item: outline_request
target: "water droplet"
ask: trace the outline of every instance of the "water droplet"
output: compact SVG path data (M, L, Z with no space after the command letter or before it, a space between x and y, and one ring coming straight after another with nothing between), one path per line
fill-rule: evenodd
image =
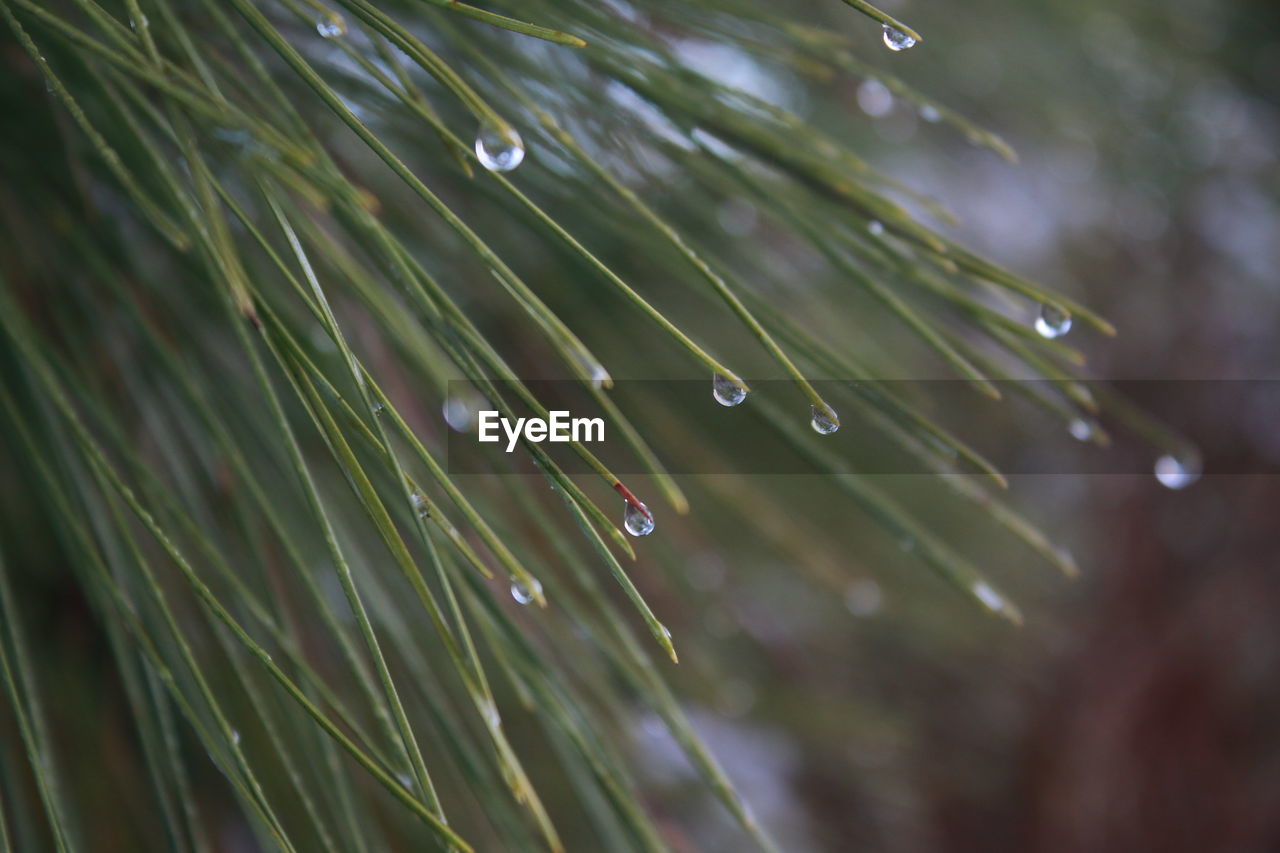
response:
M625 503L624 518L624 526L628 533L636 537L648 535L654 530L655 523L646 506L641 502L638 506L629 502Z
M231 735L232 744L238 746L241 741L241 735L239 731L232 728Z
M940 121L942 117L941 112L937 107L931 104L923 104L919 110L919 114L922 120L929 123L936 123Z
M443 417L449 427L457 432L468 432L474 425L476 414L478 408L471 399L466 399L450 397L442 404L442 411Z
M747 395L746 389L727 377L716 373L713 378L713 397L720 405L728 407L736 406L743 402Z
M396 775L397 780L405 789L412 790L413 788L413 782L411 778L407 773L401 772Z
M909 49L916 44L916 38L889 25L885 24L883 27L883 43L890 49L896 52Z
M597 364L592 368L591 375L591 383L594 388L600 389L612 384L611 377L605 368L601 365Z
M130 18L130 27L134 32L138 32L140 30L149 28L149 21L146 15L141 15L139 19Z
M820 407L815 405L812 409L811 427L820 434L830 434L836 432L839 428L839 419L837 413L829 406Z
M885 84L874 78L870 78L863 81L856 90L856 98L860 108L868 115L874 118L879 118L887 115L894 109L894 96Z
M1068 425L1068 431L1072 437L1082 442L1090 440L1094 434L1094 426L1090 421L1080 418L1074 418Z
M1034 326L1038 334L1047 339L1055 339L1068 333L1072 326L1072 317L1064 311L1052 305L1046 304L1041 306L1039 314L1036 319Z
M993 589L990 585L983 581L980 581L972 585L971 590L975 597L977 597L981 603L994 612L999 612L1003 610L1005 606L1005 602L1002 596Z
M374 414L382 414L385 408L384 403L380 400L375 400L373 407Z
M538 599L542 594L542 586L540 581L530 576L528 585L513 576L511 583L510 592L513 598L518 604L526 605Z
M411 500L413 508L418 517L424 519L430 517L430 509L429 504L425 496L421 492L415 491L411 495Z
M319 35L324 38L329 39L345 36L347 32L347 28L343 17L335 12L330 12L318 20L316 24L316 29Z
M495 704L491 701L486 699L480 703L480 708L482 716L486 724L492 729L498 729L501 725L501 720L499 712Z
M1174 490L1180 490L1195 483L1201 477L1201 464L1197 457L1188 457L1181 460L1172 455L1167 454L1160 457L1156 462L1154 468L1155 477L1165 487Z
M844 601L846 607L853 616L868 617L879 611L883 604L883 594L879 585L873 580L866 578L861 578L850 583L845 592Z
M511 171L520 165L525 155L525 149L519 133L509 125L501 126L491 122L487 122L482 125L475 141L475 152L482 166L490 171L501 172Z
M878 237L884 234L885 228L882 222L873 219L868 225L868 231L874 236Z

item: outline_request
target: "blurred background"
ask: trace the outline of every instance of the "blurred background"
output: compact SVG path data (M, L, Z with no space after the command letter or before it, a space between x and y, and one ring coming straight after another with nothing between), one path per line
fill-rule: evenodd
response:
M660 514L658 532L642 541L632 577L677 641L681 665L661 667L685 714L783 851L1280 851L1280 478L1280 394L1228 395L1232 405L1175 413L1172 422L1201 445L1206 476L1183 490L1165 489L1152 475L1014 475L1007 499L1073 555L1081 576L1067 580L947 501L932 478L879 476L876 483L944 535L1022 609L1021 628L995 618L913 563L913 541L898 539L808 475L678 475L693 512ZM770 12L867 43L857 57L1006 139L1020 159L1012 164L869 75L814 73L795 62L776 64L680 26L677 7L609 0L612 13L662 34L687 66L789 111L846 143L871 165L956 215L950 225L919 203L913 210L968 247L1099 312L1119 330L1113 339L1079 326L1067 339L1088 357L1085 377L1120 380L1280 380L1280 7L1269 0L1088 0L882 3L926 38L917 48L892 54L879 44L879 26L838 2L784 4ZM103 664L102 631L65 555L49 542L40 508L26 505L13 444L3 482L2 532L66 774L87 815L91 850L164 849L143 798L119 793L141 778L105 769L133 749L120 685L87 677ZM876 354L882 379L950 378L945 366L855 300L828 310L848 289L810 246L781 230L757 201L706 193L655 154L611 154L610 136L645 121L660 139L669 130L619 85L592 93L603 116L560 114L567 125L588 127L598 155L656 208L833 345ZM580 289L583 273L537 233L493 223L485 233L619 380L701 377L671 353L648 347L647 330L613 294ZM640 703L610 729L669 848L679 851L743 851L746 842L660 720ZM573 231L701 341L716 342L745 378L778 379L778 372L692 288L671 257L583 215ZM526 378L561 378L525 317L480 289L493 286L486 270L456 273L465 304ZM427 395L363 316L353 311L353 336L412 427L435 442L447 435L437 397ZM212 767L192 743L194 786L225 851L259 849ZM7 112L6 145L55 122L39 81L7 42L8 97L29 113ZM386 105L352 101L424 171L446 157L421 128ZM555 182L573 169L531 143L534 194L555 212L572 210L576 185ZM571 850L601 850L558 775L540 788ZM418 228L394 179L372 171L364 179L398 227ZM532 718L506 717L517 749L545 754ZM691 441L661 410L638 415L656 440ZM13 721L0 711L10 779L25 778ZM698 437L715 454L715 430L740 428L715 406ZM481 204L455 182L443 194L466 215L479 220ZM359 174L373 158L339 138L341 162ZM460 478L479 493L505 494L504 477ZM1022 435L1007 453L1036 455L1044 446ZM396 835L386 817L387 849L423 849ZM455 247L430 258L443 271L461 263ZM1168 398L1143 399L1133 383L1136 404L1167 411ZM9 798L7 808L36 808L31 792ZM1045 446L1068 442L1065 425L1043 437ZM1160 452L1130 449L1145 470ZM1237 473L1214 474L1214 459Z
M843 601L797 592L788 565L747 570L753 559L710 552L690 568L691 583L710 588L701 624L714 640L698 645L708 670L732 673L706 701L706 728L766 816L794 830L795 849L1077 851L1276 850L1280 840L1280 532L1280 482L1273 476L1209 476L1184 491L1163 490L1153 478L1120 475L1015 477L1011 489L1032 516L1073 549L1083 573L1074 584L1027 571L1023 555L995 547L979 527L971 546L1029 612L1020 631L950 606L888 556L859 553L867 575L849 585ZM868 159L957 212L964 241L1006 265L1079 298L1116 323L1118 337L1081 340L1095 378L1221 380L1280 379L1280 167L1280 8L1265 2L1129 2L897 3L888 8L926 35L924 44L878 63L1000 134L1020 153L1016 166L968 145L870 84L842 80L827 91L844 110L812 110L814 121L846 123L875 153ZM1280 453L1280 413L1260 394L1252 404L1183 413L1206 451L1268 472Z

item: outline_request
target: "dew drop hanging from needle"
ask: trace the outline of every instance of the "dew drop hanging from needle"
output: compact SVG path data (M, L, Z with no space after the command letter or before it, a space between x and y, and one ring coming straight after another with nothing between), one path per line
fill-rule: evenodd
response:
M1041 306L1039 313L1034 324L1036 332L1046 339L1055 339L1069 333L1073 323L1071 315L1052 305L1046 304Z
M482 166L489 171L498 172L505 172L513 170L521 164L525 155L525 149L519 133L509 125L500 125L492 121L485 121L480 128L475 141L475 152Z
M530 577L530 583L526 584L513 577L511 581L510 592L513 599L520 605L527 605L540 597L542 593L542 584L535 578Z
M1172 490L1181 490L1193 484L1201 477L1202 467L1198 457L1191 454L1181 459L1171 454L1165 454L1158 458L1154 467L1154 474L1159 483Z
M316 24L316 30L321 37L328 39L338 38L346 35L347 31L345 21L341 16L334 12L330 12L319 19Z
M720 374L715 374L713 378L713 396L717 403L726 407L732 407L741 404L746 398L748 391L738 383Z
M912 48L916 43L916 38L892 26L885 24L883 27L883 42L889 49L898 52Z
M626 502L624 513L624 527L629 534L638 537L648 535L654 530L655 524L652 514L648 510L645 504Z
M836 432L839 428L839 419L834 409L828 406L820 407L816 405L811 408L812 413L811 426L817 432L824 435Z

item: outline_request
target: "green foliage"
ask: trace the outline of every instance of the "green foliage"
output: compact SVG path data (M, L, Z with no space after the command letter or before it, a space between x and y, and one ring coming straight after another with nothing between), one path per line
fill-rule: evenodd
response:
M3 545L1 672L21 753L0 765L0 835L21 850L215 850L228 813L239 811L264 850L503 849L666 849L673 840L647 802L624 740L642 712L659 719L744 836L773 847L689 722L663 671L676 649L644 575L682 572L680 544L637 552L616 525L618 479L583 445L573 449L598 476L576 480L536 444L527 447L539 474L458 478L446 471L440 407L450 381L469 380L501 411L545 406L522 381L536 374L578 378L629 440L663 536L665 509L725 530L773 512L767 482L698 504L663 466L661 444L709 441L701 416L613 402L609 375L784 376L797 387L793 399L748 398L755 428L825 471L827 489L915 548L913 555L981 604L1015 621L1019 612L960 553L805 428L809 409L856 412L938 475L949 493L1068 573L1074 564L994 493L1005 481L991 464L907 401L851 383L826 400L809 379L881 377L901 340L915 343L979 394L998 394L992 380L1033 375L1056 381L1033 400L1066 421L1097 406L1071 372L1081 355L1032 331L1022 317L1047 304L1109 334L1106 320L969 252L924 223L945 215L797 112L732 86L689 57L714 42L805 87L843 75L874 76L975 143L1012 157L1000 139L880 72L878 25L854 15L841 35L744 0L628 4L562 0L496 4L503 14L445 0L400 3L230 0L3 0L5 113L23 117L1 141L0 461L25 506L6 514L5 531L40 530ZM103 689L128 721L122 769L87 782L51 723L72 714L44 703L22 591L68 577L102 639ZM826 265L842 284L807 315L768 279L767 247L747 247L713 228L716 209L747 202L764 215L778 243ZM528 143L528 162L509 174L479 168L471 140L480 129ZM807 533L775 511L776 545L803 554ZM512 604L508 584L543 607ZM859 2L878 21L904 26Z

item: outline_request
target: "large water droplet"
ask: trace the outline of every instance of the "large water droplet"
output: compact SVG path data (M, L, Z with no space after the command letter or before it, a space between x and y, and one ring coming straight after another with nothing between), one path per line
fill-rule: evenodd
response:
M454 397L450 396L442 405L442 415L448 426L456 432L469 432L474 425L479 407L477 402L474 398Z
M747 390L734 381L720 374L715 374L713 378L713 397L720 405L728 407L736 406L743 402L747 395Z
M1178 490L1185 488L1198 480L1201 474L1201 465L1198 458L1191 456L1181 459L1172 455L1166 454L1158 458L1154 467L1154 475L1160 483L1169 489Z
M936 123L940 121L942 117L940 110L935 106L931 104L925 104L920 107L919 112L920 117L925 121L931 123Z
M885 228L882 222L877 220L873 220L868 223L868 231L874 236L878 237L884 234Z
M316 24L316 29L319 35L324 38L329 39L345 36L347 32L345 21L339 14L331 12L319 19Z
M482 125L475 141L475 152L482 166L490 171L501 172L511 171L520 165L525 155L525 149L519 133L511 126L487 122Z
M624 515L624 526L628 533L636 537L648 535L652 532L655 526L654 520L644 504L635 505L628 501L625 506Z
M513 577L511 582L510 591L512 597L518 604L526 605L534 601L542 595L542 584L535 578L531 577L527 584L518 579Z
M1038 334L1047 339L1055 339L1068 333L1072 326L1072 317L1064 311L1052 305L1046 304L1041 306L1040 312L1036 319L1034 326Z
M883 26L883 39L885 46L896 52L909 49L917 43L914 37L887 24Z
M812 409L811 427L820 434L830 434L836 432L839 428L839 419L837 413L829 406L820 407L815 405Z

